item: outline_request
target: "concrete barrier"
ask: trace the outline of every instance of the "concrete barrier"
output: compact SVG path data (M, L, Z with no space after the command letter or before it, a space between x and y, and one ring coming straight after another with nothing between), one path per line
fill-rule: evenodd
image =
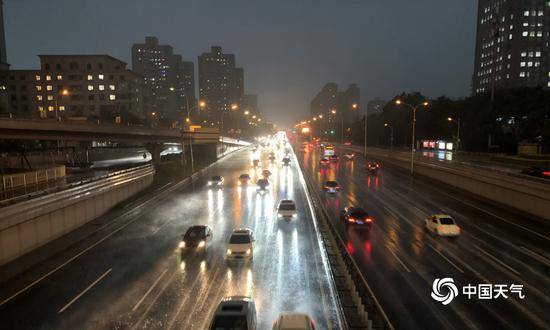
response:
M129 171L110 177L66 190L36 198L5 207L0 209L0 266L57 238L102 215L118 203L130 197L152 184L155 171L153 166L142 166L133 171Z
M492 201L537 217L550 220L550 185L542 182L537 182L499 173L494 173L484 170L462 166L450 167L415 160L414 174L422 175ZM368 156L380 159L396 166L406 169L410 169L410 159L393 155L389 151L375 148L368 148Z

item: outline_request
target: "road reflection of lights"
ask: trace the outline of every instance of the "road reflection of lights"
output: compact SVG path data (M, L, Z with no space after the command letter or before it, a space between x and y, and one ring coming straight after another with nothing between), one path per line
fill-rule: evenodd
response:
M346 245L346 248L349 254L354 254L355 250L351 242L348 241Z
M201 260L200 267L201 272L204 272L206 269L206 262L204 259L202 262Z
M371 186L371 176L368 176L367 179L367 187L370 188Z
M223 209L224 201L223 193L222 189L219 189L217 192L217 200L218 208Z
M247 270L246 281L246 295L249 296L253 296L253 289L254 285L253 278L253 274L251 269L249 269Z
M371 256L372 248L371 243L369 240L364 243L365 256L366 260L370 262L371 260Z
M233 270L229 269L227 271L227 279L230 280L232 279L232 271Z
M185 271L186 264L185 261L181 261L180 265L180 269L182 272Z
M376 189L379 188L379 179L377 175L375 178L375 184L374 182L375 186Z

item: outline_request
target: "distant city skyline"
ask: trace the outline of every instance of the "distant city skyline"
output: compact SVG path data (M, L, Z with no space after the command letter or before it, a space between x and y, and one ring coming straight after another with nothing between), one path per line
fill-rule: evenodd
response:
M321 1L263 3L253 4L243 1L227 3L215 1L196 1L184 4L178 1L165 1L161 6L151 1L85 1L53 0L48 2L33 0L22 1L4 0L4 10L6 30L7 58L13 69L36 68L39 61L38 54L108 54L131 64L130 46L148 35L155 35L164 42L174 46L174 52L196 63L196 57L214 45L220 45L225 50L238 56L240 65L246 70L246 91L259 96L259 106L266 118L280 124L289 124L309 113L309 102L327 81L333 81L343 86L352 81L359 84L363 104L376 97L388 99L403 91L418 91L429 97L444 95L455 97L470 95L473 70L477 3L443 3L438 1L414 3L405 0L388 3L383 1L338 3ZM28 42L35 39L40 30L40 42ZM154 21L153 17L164 17Z

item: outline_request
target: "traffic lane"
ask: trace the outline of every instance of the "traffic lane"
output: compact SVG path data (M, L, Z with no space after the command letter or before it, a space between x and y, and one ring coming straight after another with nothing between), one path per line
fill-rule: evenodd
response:
M378 209L382 206L388 210L399 204L389 196L380 195L384 193L384 185L380 183L384 180L384 174L372 179L376 184L369 185L369 179L365 180L361 177L362 173L359 173L359 175L355 175L349 180L340 179L347 194L352 196L351 204L366 206L367 210L372 213L372 205L377 206L373 209ZM399 250L404 252L405 257L401 256L404 260L404 267L417 270L424 268L432 269L434 265L430 265L424 260L415 260L415 254L413 253L412 258L406 255L408 250L413 251L417 250L421 251L420 257L429 254L434 254L429 258L440 258L435 260L434 259L435 266L439 266L440 269L443 261L443 263L451 262L445 266L452 267L456 262L450 261L450 256L445 257L441 252L437 251L438 241L432 241L432 244L426 245L427 251L422 251L422 239L408 247L408 242L414 242L418 235L423 236L423 224L421 220L417 223L412 223L412 228L397 235L388 235L389 240L393 237L400 237L405 235L409 232L417 233L413 236L402 241L407 243L403 248L402 246ZM369 196L370 199L365 199L363 200L361 196L366 196L366 192L355 192L356 188L355 186L357 182L364 182L366 181L368 185L359 185L359 189L370 187L372 192L377 191ZM347 167L347 171L355 165L347 163L342 167L341 164L334 165L326 172L328 173L327 177L332 178L336 177L338 173L331 173L331 169L336 169ZM419 218L418 214L413 213L406 216L402 216L404 222L408 221L408 219L412 219ZM431 283L435 277L431 276L423 276L424 280L428 286L431 286ZM413 204L403 206L402 209L407 210L414 209L414 205L416 202L411 203ZM358 203L353 197L355 193L357 193L362 199L361 203ZM375 218L387 220L388 215L378 216L375 211ZM495 318L499 319L498 311L492 310L491 313ZM390 205L380 205L383 200L391 200ZM444 267L443 272L439 271L439 273L444 273L447 277L449 273ZM399 252L396 252L395 255L390 257L400 258ZM394 187L398 187L397 183L392 185L391 191L395 191ZM380 225L381 221L376 221L374 230L376 230L376 226ZM402 215L400 211L395 210L395 212L390 212L390 216L393 213L398 213ZM462 312L458 313L462 315L462 319L468 320L468 318L464 317ZM405 201L410 198L400 198L400 201ZM338 208L337 210L336 208L334 216L337 217ZM375 200L379 195L383 196L377 200ZM396 223L392 221L384 221L390 223ZM404 182L401 178L399 182ZM368 246L364 249L368 251ZM419 272L419 274L426 273L424 272ZM420 216L420 220L424 219ZM445 258L444 262L441 258ZM412 263L413 267L410 267ZM371 205L369 208L368 205Z
M321 328L330 328L336 321L334 297L330 294L329 280L320 263L319 249L314 238L314 230L296 168L268 167L273 174L270 193L263 195L256 194L255 187L235 187L238 176L244 171L225 172L212 170L212 174L221 174L227 179L223 189L215 193L225 195L220 200L225 201L223 219L210 218L206 221L213 229L215 234L223 232L224 239L220 242L213 242L211 253L216 261L211 264L211 271L215 277L209 280L217 285L204 287L195 277L186 276L181 285L171 285L161 293L160 297L136 324L140 328L165 316L161 324L168 327L173 326L183 328L204 328L222 296L239 294L252 295L257 305L259 328L268 328L281 311L304 311L313 317ZM226 265L224 261L225 243L235 227L249 227L254 231L256 239L252 263ZM279 199L291 198L296 201L299 212L298 218L290 221L276 219L275 208ZM200 302L188 301L184 304L178 304L178 293L196 290L206 299ZM260 171L251 171L254 177L259 177ZM185 265L184 269L188 269L188 262L184 259ZM173 303L160 303L171 300Z
M106 266L113 270L99 283L64 311L61 318L55 318L56 307L42 309L40 315L33 314L30 321L19 325L63 327L69 328L84 324L102 327L134 325L139 319L138 315L143 314L147 315L143 324L162 325L192 320L207 321L210 315L201 310L188 320L179 320L176 306L182 306L177 304L158 308L158 315L150 305L163 300L164 293L172 294L177 301L188 285L176 271L182 271L173 248L179 243L179 236L191 222L200 219L201 215L190 214L191 220L182 219L181 210L186 198L177 196L163 206L158 206L146 215L145 228L129 226L123 234L91 251L70 272L64 271L65 277L55 274L44 283L46 288L54 288L55 294L44 294L42 285L32 291L36 297L30 305L16 304L22 311L11 315L23 315L24 310L32 310L32 304L41 301L55 301L50 306L60 305L79 295L82 289L95 280L89 269L103 270ZM334 308L333 301L326 301L326 292L321 295L322 290L328 291L328 280L324 275L318 276L319 270L310 261L301 259L302 255L311 255L312 246L297 240L304 230L311 237L310 219L302 226L298 225L295 231L288 232L289 226L277 228L277 245L280 251L278 257L286 262L276 269L268 247L264 250L261 246L259 255L263 249L267 255L263 263L255 260L254 266L267 269L265 277L263 271L253 285L257 288L268 287L273 290L272 282L277 275L281 299L272 299L279 306L284 306L284 310L296 309L308 312L318 321L321 327L329 327L323 319L327 313L326 308ZM209 213L209 222L225 228L225 238L214 244L224 253L226 240L234 226L238 223L238 207L230 207L236 195L231 188L219 191L205 190L187 206ZM249 213L248 219L257 226L263 222L256 222L256 216L266 213L264 222L273 222L275 202L250 203L255 195L253 189L247 207L240 208ZM217 287L214 298L199 304L212 311L223 295L237 293L232 285ZM286 175L286 180L274 191L279 195L286 194L290 197L294 195L297 179ZM259 318L264 325L269 325L278 314L279 310L267 310L265 314L259 308L259 315L270 315L266 319ZM145 290L148 286L154 288L134 312L130 312L149 290ZM202 264L191 261L184 269L199 270ZM303 197L297 196L299 210L306 210ZM217 261L212 269L219 274L223 273ZM253 295L259 301L268 294L259 292ZM292 242L290 251L285 249L286 242ZM302 301L296 301L296 294L301 292ZM83 271L91 274L84 278L79 274ZM161 315L175 315L174 321ZM160 247L153 253L151 246L158 246L160 241ZM67 290L61 283L69 283L71 287ZM324 282L326 288L318 287L319 282ZM263 234L270 231L254 228ZM221 173L230 177L232 171ZM305 279L296 277L305 273ZM179 287L171 284L176 282L181 283ZM156 286L154 281L162 276ZM220 277L215 275L213 283ZM235 178L241 172L234 172ZM273 238L273 232L266 238ZM197 289L197 282L191 282ZM236 272L235 279L241 278ZM145 314L143 308L149 308Z

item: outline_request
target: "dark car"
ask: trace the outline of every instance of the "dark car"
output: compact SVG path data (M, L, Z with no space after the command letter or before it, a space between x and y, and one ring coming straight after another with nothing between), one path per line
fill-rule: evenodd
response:
M270 155L268 158L269 161L271 162L275 162L276 161L276 157L274 155Z
M335 154L329 156L329 160L332 162L338 162L339 160L339 156Z
M291 161L289 157L284 157L282 160L282 162L284 166L288 166L290 165L290 161Z
M326 181L324 186L323 187L324 190L330 193L335 193L340 190L340 186L339 185L336 181L332 180L328 180L330 181Z
M211 330L256 330L256 313L254 301L249 297L239 296L225 297L219 304L212 319L210 327Z
M372 227L373 219L364 209L357 207L346 207L341 212L341 219L345 224L347 226L353 226L356 228L367 229L368 231Z
M536 167L532 167L522 170L522 173L525 174L541 178L550 179L550 168L546 167L538 166L534 166Z
M194 248L199 249L206 248L206 244L211 240L212 236L212 230L209 226L205 225L196 225L190 227L182 237L182 241L180 243L179 247L182 249L189 249Z
M322 166L326 166L330 164L330 160L328 158L324 157L325 158L321 158L320 161L320 165Z
M267 169L262 171L262 175L264 178L268 178L270 177L272 173L268 170Z
M250 175L246 173L244 173L239 176L239 185L247 185L251 179Z
M211 186L216 187L220 187L222 186L224 182L224 178L221 176L214 176L208 181L208 185Z
M376 162L369 162L367 165L367 172L370 174L377 174L380 167L380 164Z
M267 191L267 190L269 186L269 182L268 180L264 178L265 179L259 179L257 182L257 189L259 192L263 192Z

